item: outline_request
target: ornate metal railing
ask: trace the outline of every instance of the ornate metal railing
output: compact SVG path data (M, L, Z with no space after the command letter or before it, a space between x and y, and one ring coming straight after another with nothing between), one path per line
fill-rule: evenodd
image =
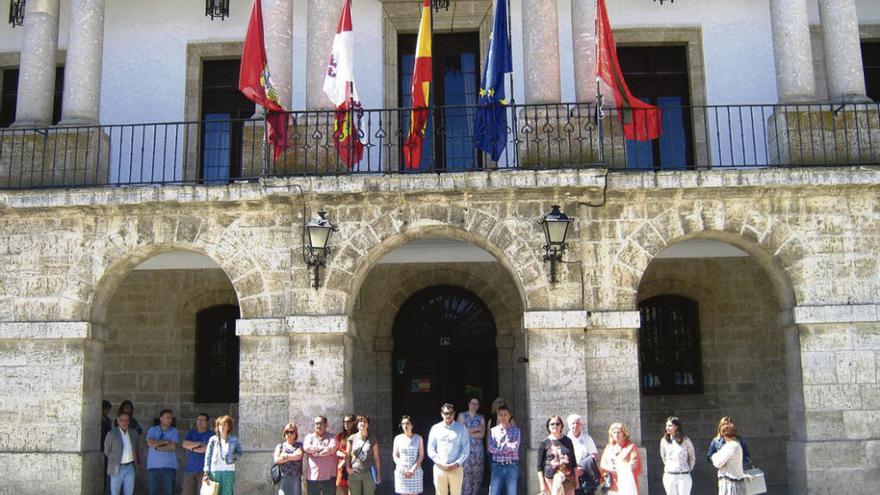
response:
M290 112L287 150L275 159L265 144L265 123L264 119L150 123L143 124L0 129L0 189L204 183L209 184L254 180L266 176L372 174L445 173L480 170L602 168L637 171L792 166L880 165L880 104L845 105L734 105L685 107L667 106L662 109L663 133L660 139L644 142L627 140L615 109L600 111L591 103L537 105L514 105L506 108L506 124L499 138L488 138L502 150L497 162L474 147L474 138L483 130L475 126L476 106L452 106L432 108L419 166L408 169L403 158L411 110L402 108L357 111L353 116L364 152L356 163L347 163L336 147L336 114L331 111Z

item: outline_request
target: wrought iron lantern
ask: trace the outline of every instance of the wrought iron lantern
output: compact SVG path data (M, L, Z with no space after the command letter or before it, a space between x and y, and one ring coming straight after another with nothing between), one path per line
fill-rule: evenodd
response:
M10 0L9 17L9 23L14 27L23 25L25 10L26 0Z
M318 289L320 285L320 268L326 266L327 258L330 253L329 242L332 232L337 229L326 216L327 212L323 209L318 212L318 217L312 219L305 225L306 235L308 239L308 254L306 260L307 266L314 270L313 283L313 288Z
M431 5L434 11L438 12L442 9L448 11L450 4L450 0L431 0Z
M658 1L659 1L660 4L663 5L664 0L658 0L654 0L655 4ZM668 1L671 3L674 3L674 0L665 0Z
M556 284L556 264L561 260L566 248L566 238L569 226L573 220L564 213L560 211L559 205L552 205L550 212L538 221L542 226L546 244L544 246L545 253L543 259L550 262L550 280L551 284Z
M229 0L206 0L206 16L209 16L213 21L217 16L222 20L229 16L230 13Z

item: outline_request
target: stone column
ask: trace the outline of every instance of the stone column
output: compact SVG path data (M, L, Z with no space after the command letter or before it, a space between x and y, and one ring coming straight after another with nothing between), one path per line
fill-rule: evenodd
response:
M307 27L307 67L306 102L308 110L332 109L333 105L323 92L322 88L333 39L336 29L340 12L338 2L330 4L324 0L308 0Z
M640 448L643 464L639 484L645 492L648 484L646 448L656 448L656 443L642 438L639 375L638 335L640 324L640 315L638 311L605 311L590 313L585 342L585 371L589 401L588 429L591 435L598 444L606 444L609 424L620 422L626 426L632 439Z
M55 85L56 61L60 0L31 0L26 3L24 22L24 32L21 53L15 126L25 127L44 126L52 123Z
M267 458L271 457L271 451L278 442L280 429L290 420L288 387L290 363L290 341L285 320L281 318L237 320L236 333L240 339L239 416L236 420L239 437L242 441L244 450L249 453L240 460L238 469L240 473L236 482L237 489L244 493L265 493L271 483L265 475Z
M265 0L263 4L263 16L266 22L266 44L267 56L272 78L281 104L286 109L291 109L292 79L292 0Z
M526 332L528 367L527 371L529 424L520 427L528 430L527 460L524 466L535 466L537 449L547 434L546 419L552 413L564 417L575 412L586 415L588 410L585 365L585 329L587 325L587 313L583 311L535 311L524 313L523 324ZM535 469L527 469L528 485L525 493L536 493L539 489Z
M866 95L866 91L855 0L821 0L819 6L829 100L834 101L863 102L870 101Z
M65 80L62 107L62 124L97 124L99 119L102 67L105 0L71 0L70 7L69 40L65 68Z
M596 50L595 23L587 21L596 17L596 5L594 0L572 0L571 5L572 13L571 17L576 98L578 102L594 101L596 96Z
M0 476L3 493L99 493L102 481L103 456L100 450L101 381L103 369L103 330L84 321L68 322L0 322L0 373L4 378L0 393L0 400L4 405L3 423L0 427ZM35 484L34 466L64 466L49 476L40 477L38 491ZM65 430L65 435L46 435L47 431L57 430L62 423Z
M561 101L560 63L558 35L557 6L555 1L545 0L522 0L525 95L525 104L557 103Z
M778 98L780 103L793 103L810 101L815 98L815 86L806 0L770 0L772 34L776 72Z
M793 309L796 338L790 339L799 345L799 366L789 367L795 374L789 376L790 407L803 407L802 411L790 410L788 414L803 415L803 424L794 424L788 446L789 468L792 479L789 490L793 493L833 493L843 486L853 493L872 493L876 491L877 443L877 418L880 407L880 377L877 372L880 349L880 304L800 306ZM802 383L802 391L792 385ZM787 348L787 361L791 354Z

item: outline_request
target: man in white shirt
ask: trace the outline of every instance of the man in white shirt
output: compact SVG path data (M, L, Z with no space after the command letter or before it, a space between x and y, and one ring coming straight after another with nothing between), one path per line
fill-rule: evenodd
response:
M598 456L598 450L594 441L587 433L584 423L580 415L572 414L567 417L566 421L568 428L568 437L572 442L574 447L577 464L578 477L582 480L587 480L585 466L587 462L587 457L592 456L594 466ZM591 495L591 493L586 492L579 486L576 491L578 495ZM584 487L584 482L580 484Z
M108 460L107 473L110 477L111 495L132 495L134 491L135 469L135 462L137 458L137 452L140 445L140 437L134 431L129 428L130 420L130 414L123 412L118 415L117 420L118 426L111 431L104 439L104 453Z

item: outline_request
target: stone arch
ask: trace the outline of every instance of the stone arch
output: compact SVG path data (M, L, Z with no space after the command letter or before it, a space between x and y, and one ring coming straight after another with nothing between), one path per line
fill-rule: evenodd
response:
M126 275L140 263L158 254L176 251L194 252L211 258L223 270L235 291L243 318L258 316L266 312L272 313L271 300L266 294L266 281L256 262L229 232L230 228L189 216L137 218L120 227L105 239L97 241L87 252L97 252L96 255L84 255L83 263L94 267L94 284L85 296L89 307L88 319L94 323L102 323L106 320L107 305Z
M643 221L623 241L613 256L610 265L609 276L611 281L602 293L603 305L619 309L632 309L636 307L639 287L648 265L663 249L676 243L694 239L704 239L724 242L747 252L764 270L770 278L781 309L792 309L796 304L795 285L790 268L802 257L803 248L797 235L787 224L777 222L769 215L756 209L732 208L720 201L697 201L677 209L666 210L657 217Z
M326 278L326 288L348 294L354 294L362 285L368 274L382 256L414 239L429 237L445 237L470 243L490 253L511 274L524 308L528 306L528 294L548 284L545 279L541 252L533 246L534 242L519 235L516 227L490 213L471 207L451 206L424 210L416 213L400 208L394 210L374 219L347 237L346 241L337 248L337 253L329 263ZM345 313L350 315L355 302L353 297L345 301Z

